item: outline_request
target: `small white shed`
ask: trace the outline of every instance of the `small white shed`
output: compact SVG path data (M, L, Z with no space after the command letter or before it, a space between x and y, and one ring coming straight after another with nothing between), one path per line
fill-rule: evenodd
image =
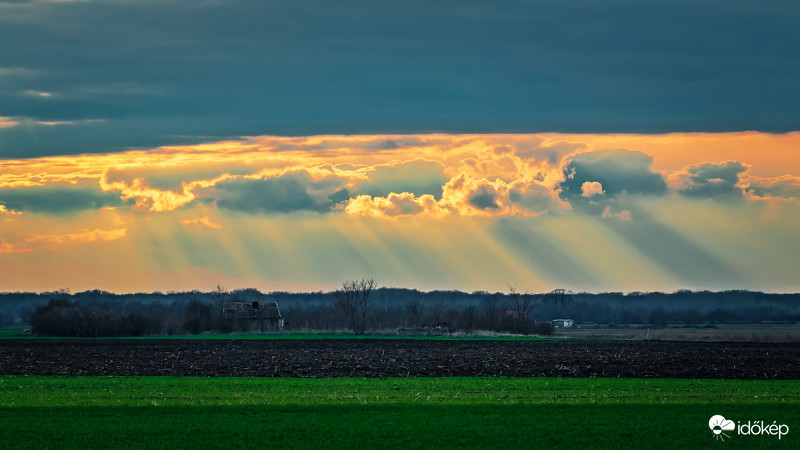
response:
M551 321L551 323L554 328L571 328L575 325L573 319L555 319Z

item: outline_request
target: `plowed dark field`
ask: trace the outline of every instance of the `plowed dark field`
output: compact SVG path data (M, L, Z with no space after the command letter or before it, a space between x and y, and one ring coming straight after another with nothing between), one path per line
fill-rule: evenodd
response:
M233 376L328 377L505 376L622 377L715 378L748 379L800 379L800 343L746 343L642 341L446 341L420 340L320 340L12 340L0 341L0 374Z

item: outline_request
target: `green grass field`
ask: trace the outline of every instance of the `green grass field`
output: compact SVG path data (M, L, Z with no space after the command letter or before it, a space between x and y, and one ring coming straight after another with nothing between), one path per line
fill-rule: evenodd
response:
M0 381L0 447L5 448L236 448L279 447L349 448L356 447L432 448L441 447L501 448L797 448L800 443L800 381L680 380L662 379L470 378L307 379L159 377L65 377L1 376ZM723 443L715 440L706 423L716 413L735 421L759 420L788 424L791 432L785 437L733 435Z

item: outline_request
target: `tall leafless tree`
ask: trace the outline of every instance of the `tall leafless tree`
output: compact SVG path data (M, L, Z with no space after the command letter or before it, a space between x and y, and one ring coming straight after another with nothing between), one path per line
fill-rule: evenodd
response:
M221 315L224 300L228 296L228 292L222 285L218 284L215 289L215 290L210 293L213 299L214 297L215 305Z
M424 305L419 299L417 295L414 299L405 305L406 319L406 327L417 328L422 317L424 313Z
M335 303L336 307L344 316L350 329L356 334L364 334L367 326L367 318L371 305L372 295L377 286L373 279L363 279L344 282L341 289L334 293Z
M573 291L560 288L559 289L555 289L544 295L544 302L549 305L557 309L558 313L562 313L572 304L573 298Z
M470 305L463 310L461 322L464 329L468 334L473 332L476 320L477 311L474 305Z
M498 320L500 314L500 310L496 297L488 294L483 297L483 310L485 317L485 324L487 329L491 331L497 331Z
M530 317L534 304L534 296L527 291L524 293L518 293L516 285L508 284L509 292L509 306L512 313L510 317L512 322L512 329L517 332L528 332L528 326L531 322Z
M520 319L525 319L529 317L532 311L534 304L534 296L528 292L522 293L517 292L516 285L507 284L510 292L509 295L510 309L514 312L516 317Z
M228 291L219 283L211 293L211 295L214 300L216 310L215 314L218 318L219 322L223 320L223 304L225 300L228 295Z
M455 301L455 291L436 291L433 295L433 300L430 305L430 310L433 321L432 326L440 326L445 324L450 325L448 315Z

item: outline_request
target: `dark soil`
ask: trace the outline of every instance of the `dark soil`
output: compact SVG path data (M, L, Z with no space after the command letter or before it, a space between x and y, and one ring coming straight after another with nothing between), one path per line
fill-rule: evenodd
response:
M441 341L419 340L319 340L10 340L0 341L0 374L234 376L327 377L512 376L708 378L755 379L800 379L800 343L671 342L667 341Z

